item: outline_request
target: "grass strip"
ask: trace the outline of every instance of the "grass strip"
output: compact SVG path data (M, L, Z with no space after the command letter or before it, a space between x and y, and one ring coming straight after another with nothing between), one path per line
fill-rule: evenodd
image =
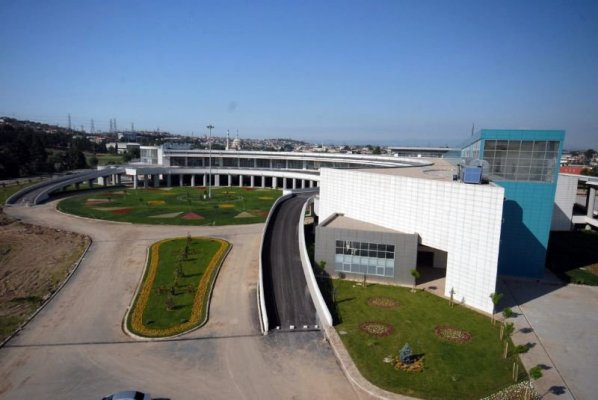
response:
M230 247L230 243L221 239L209 238L193 238L189 237L164 240L153 244L149 251L148 263L141 286L127 321L129 330L137 335L147 337L166 337L180 334L203 325L207 320L208 306L212 288L220 267Z

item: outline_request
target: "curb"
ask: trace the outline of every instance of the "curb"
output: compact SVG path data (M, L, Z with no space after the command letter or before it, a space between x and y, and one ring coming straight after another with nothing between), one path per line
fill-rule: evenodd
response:
M62 289L69 281L74 273L76 272L81 262L85 257L89 249L93 243L93 241L91 237L87 235L83 235L89 241L86 247L81 255L77 261L72 265L75 265L52 294L29 316L15 331L4 340L0 344L0 348L4 347L13 337L20 333L33 318L47 306L50 302ZM29 225L38 226L38 225L29 224Z
M364 378L361 374L348 353L334 327L324 327L325 335L345 375L355 389L363 392L375 398L383 400L416 400L417 398L386 391L374 385Z

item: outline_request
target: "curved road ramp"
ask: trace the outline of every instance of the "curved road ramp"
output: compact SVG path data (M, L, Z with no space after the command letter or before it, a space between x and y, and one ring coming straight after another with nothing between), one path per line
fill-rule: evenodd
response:
M267 316L266 330L275 331L302 331L319 329L316 311L306 281L301 261L298 236L298 225L303 217L302 209L310 194L300 194L284 198L275 204L267 223L261 252L262 268L263 297Z
M6 205L27 205L34 206L40 204L49 199L50 194L60 191L71 185L77 185L88 182L91 187L93 181L100 177L105 178L109 176L124 174L125 170L121 168L107 168L101 170L81 171L50 179L27 187L15 193L6 200Z

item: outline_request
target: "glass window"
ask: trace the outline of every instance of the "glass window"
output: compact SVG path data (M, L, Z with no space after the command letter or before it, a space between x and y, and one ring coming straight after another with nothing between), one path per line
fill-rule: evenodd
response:
M256 162L258 168L265 168L269 169L270 167L270 160L268 159L257 159Z
M254 159L242 158L238 161L240 161L240 167L245 168L254 168Z
M354 273L361 273L373 275L388 276L394 276L394 246L392 245L363 242L339 240L335 240L335 267L337 271L342 271ZM390 268L390 271L385 270Z

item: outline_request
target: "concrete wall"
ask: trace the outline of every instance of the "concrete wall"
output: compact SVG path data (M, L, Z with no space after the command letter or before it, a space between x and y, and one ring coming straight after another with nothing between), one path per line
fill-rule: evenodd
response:
M322 261L326 261L326 272L332 276L339 276L339 272L341 272L348 277L358 278L363 277L364 273L358 273L337 271L335 263L336 248L335 244L336 240L354 241L380 244L395 245L394 276L390 277L367 274L367 280L405 285L413 285L414 280L409 271L416 267L417 254L418 234L411 234L357 230L336 228L320 225L316 227L316 235L315 258L316 262Z
M299 249L301 261L309 292L315 307L321 325L332 326L333 320L330 312L321 293L313 272L313 267L310 261L305 241L304 222L304 218L309 202L314 200L312 198L304 204L298 226Z
M448 252L445 295L450 297L450 290L454 289L454 298L482 311L492 312L492 303L489 296L495 290L504 192L503 188L491 185L469 185L461 183L413 178L365 171L322 169L320 176L320 201L319 208L321 221L335 213L342 213L346 216L406 233L419 233L421 244Z
M559 174L555 196L553 214L552 219L551 230L558 231L568 231L572 229L573 208L576 200L578 182L578 178L571 175Z

